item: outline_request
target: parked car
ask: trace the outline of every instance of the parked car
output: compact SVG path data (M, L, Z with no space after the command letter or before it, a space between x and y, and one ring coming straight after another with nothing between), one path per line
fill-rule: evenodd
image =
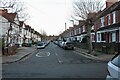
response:
M106 80L120 80L120 53L116 55L112 58L112 60L108 62L108 71L109 75L108 73Z
M70 42L64 42L62 46L62 48L67 49L72 49L73 51L74 47L73 44Z
M45 46L47 46L49 43L49 41L44 41Z
M59 44L58 41L54 41L53 40L54 44L58 45Z
M63 41L59 40L58 42L58 46L61 47L62 47Z
M60 47L63 47L63 44L66 42L62 41L59 43Z
M43 42L39 42L37 45L37 49L41 49L45 48L45 43Z

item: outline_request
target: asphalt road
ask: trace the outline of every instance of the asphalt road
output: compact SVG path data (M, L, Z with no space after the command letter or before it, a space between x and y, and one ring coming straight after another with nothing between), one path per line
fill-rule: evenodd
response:
M52 43L50 43L45 49L41 49L37 50L33 53L27 57L20 61L15 63L9 64L3 64L2 66L3 78L105 78L107 74L107 64L108 63L95 60L92 60L78 54L77 53L76 51L72 50L65 50Z

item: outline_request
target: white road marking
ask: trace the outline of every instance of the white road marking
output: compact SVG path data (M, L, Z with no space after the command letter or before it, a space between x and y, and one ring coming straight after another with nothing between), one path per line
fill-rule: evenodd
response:
M50 52L40 52L36 54L36 57L46 57L50 56Z
M58 57L58 55L55 51L55 54L59 63L61 64L62 62Z
M55 48L53 47L54 53L55 53L56 57L57 58L59 64L60 63L61 65L62 61L59 59L59 55L56 53ZM55 46L57 46L56 44ZM54 46L54 45L53 45Z

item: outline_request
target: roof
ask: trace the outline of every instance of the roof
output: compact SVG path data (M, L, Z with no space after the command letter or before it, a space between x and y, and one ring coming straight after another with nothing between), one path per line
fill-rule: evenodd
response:
M106 15L114 11L119 10L120 10L120 1L113 4L113 5L109 7L104 9L100 14L98 17L98 18Z
M7 13L7 11L5 10L0 10L0 15L7 19L9 22L14 22L14 18L16 17L17 13Z
M25 29L28 30L29 29L29 25L26 25L25 23Z

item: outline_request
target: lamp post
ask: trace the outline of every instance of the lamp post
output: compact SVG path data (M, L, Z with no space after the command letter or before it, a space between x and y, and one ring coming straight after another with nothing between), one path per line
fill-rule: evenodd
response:
M66 26L67 25L65 21L65 30L65 32L67 27Z

